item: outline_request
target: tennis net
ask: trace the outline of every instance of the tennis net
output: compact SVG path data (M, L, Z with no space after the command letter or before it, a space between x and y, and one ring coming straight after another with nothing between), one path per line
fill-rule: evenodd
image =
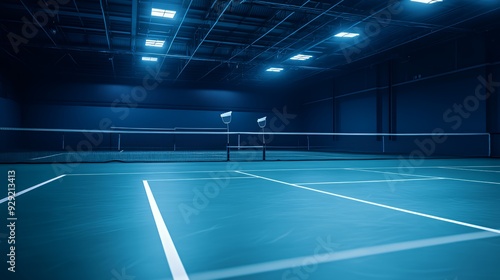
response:
M491 135L487 133L450 133L446 134L418 133L394 134L360 133L313 133L271 132L267 131L257 132L229 132L222 128L176 128L168 129L146 128L122 128L117 127L107 130L53 129L29 128L0 128L0 163L41 163L110 162L114 161L125 162L166 162L189 161L208 161L317 160L356 159L438 158L488 157L491 153Z

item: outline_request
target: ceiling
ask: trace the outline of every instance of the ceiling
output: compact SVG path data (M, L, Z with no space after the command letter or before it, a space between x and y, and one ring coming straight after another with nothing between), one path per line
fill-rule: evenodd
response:
M353 64L394 54L398 49L428 45L473 33L480 33L499 26L500 6L496 0L445 0L430 5L403 0L399 1L321 0L174 0L165 1L130 0L2 0L0 4L0 28L2 35L0 58L4 67L15 66L26 72L52 74L61 77L69 76L140 80L151 76L172 82L250 84L279 81L292 82L334 75ZM152 8L175 10L177 14L171 19L151 16ZM146 39L165 40L162 48L145 46ZM332 36L340 32L351 32L361 34L354 38L340 38ZM304 61L289 60L296 54L312 55L311 59ZM284 68L281 73L266 72L269 67ZM156 62L142 61L143 56L159 58Z

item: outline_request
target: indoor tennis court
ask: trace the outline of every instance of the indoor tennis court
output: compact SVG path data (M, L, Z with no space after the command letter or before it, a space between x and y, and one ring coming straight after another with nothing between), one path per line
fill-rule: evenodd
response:
M499 163L495 160L476 159L472 160L428 160L420 166L406 170L398 160L294 162L163 163L129 163L85 164L77 167L70 173L51 178L52 170L46 165L16 165L19 226L16 230L21 236L17 252L20 257L17 266L31 269L19 272L22 277L96 279L257 279L330 279L333 275L340 279L491 279L500 274L496 257L500 249Z
M497 0L382 0L2 0L0 4L0 237L0 280L50 279L55 280L247 280L500 280L500 51L500 6Z

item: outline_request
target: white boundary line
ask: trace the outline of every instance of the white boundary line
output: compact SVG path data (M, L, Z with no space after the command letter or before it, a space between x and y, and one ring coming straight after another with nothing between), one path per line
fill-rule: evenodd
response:
M472 224L459 221L436 216L418 212L396 207L355 198L334 193L311 188L278 180L239 171L234 171L243 175L252 176L265 180L286 185L307 190L324 194L341 198L362 203L384 208L401 212L414 215L445 222L459 225L472 228L488 231L500 234L500 229L495 229Z
M400 173L388 172L371 170L359 169L349 168L349 170L351 170L363 172L367 172L378 173L394 175L403 176L413 176L422 177L433 178L433 176L424 175L420 175L410 174ZM459 178L447 177L439 177L446 180L448 180L459 181L477 183L488 184L500 185L500 182L483 181L479 180L463 179Z
M438 177L435 177L431 178L427 178L409 179L405 179L385 180L377 180L357 181L339 181L325 182L299 183L295 183L293 184L306 185L319 185L340 184L355 184L360 183L358 184L367 183L384 183L397 182L418 181L438 180L442 180L445 178Z
M118 175L144 175L165 174L180 174L201 173L222 172L220 171L222 170L209 170L205 171L174 171L154 172L127 172L107 173L83 173L67 174L67 176L97 176Z
M439 167L442 169L458 170L467 171L483 172L496 173L500 173L500 170L490 170L472 169L466 168L448 167Z
M143 184L145 189L150 206L155 222L162 243L163 249L165 254L174 280L185 280L189 279L189 278L185 270L169 232L161 214L147 180L143 180Z
M500 237L498 234L487 232L476 232L470 233L424 239L367 247L343 251L319 254L285 259L235 267L212 271L198 273L190 275L193 280L209 280L230 278L288 269L304 266L304 264L309 264L307 265L326 263L371 256L404 251L431 247L436 246L456 243L483 239L490 238Z
M50 179L46 181L18 192L16 192L15 196L16 198L21 195L28 192L40 187L51 182L59 179L67 175L64 174L51 179ZM8 197L6 197L0 200L0 205L8 200Z
M174 179L176 178L168 179L159 179L147 180L150 182L154 182L173 181L188 181L207 180L218 180L221 178L217 178L211 177L209 178L180 178ZM236 177L226 177L225 179L255 179L257 178L247 176L243 177L238 177L234 176Z
M253 172L264 172L287 171L316 171L327 170L366 169L372 170L383 169L395 169L406 168L402 166L393 167L395 166L389 166L387 167L354 167L350 168L342 167L335 167L313 168L289 168L267 169L245 169L240 171ZM197 170L193 171L175 171L153 172L137 172L97 173L83 173L65 174L68 176L95 176L118 175L137 175L160 174L177 174L202 173L221 172L221 170ZM411 169L424 169L447 168L460 168L464 167L479 168L500 168L500 164L499 166L416 166Z
M49 156L38 157L30 159L31 160L37 160L47 158L56 156L61 155L67 154L65 153L57 153L59 154L47 155Z

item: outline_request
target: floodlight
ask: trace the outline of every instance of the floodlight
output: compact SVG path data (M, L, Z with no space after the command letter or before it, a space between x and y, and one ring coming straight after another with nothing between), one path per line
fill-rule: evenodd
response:
M258 119L257 122L260 128L263 128L261 129L265 128L266 124L266 118L268 117L265 117Z
M231 121L231 119L232 111L228 111L230 112L223 113L219 116L223 119L222 120L225 124L229 124Z

